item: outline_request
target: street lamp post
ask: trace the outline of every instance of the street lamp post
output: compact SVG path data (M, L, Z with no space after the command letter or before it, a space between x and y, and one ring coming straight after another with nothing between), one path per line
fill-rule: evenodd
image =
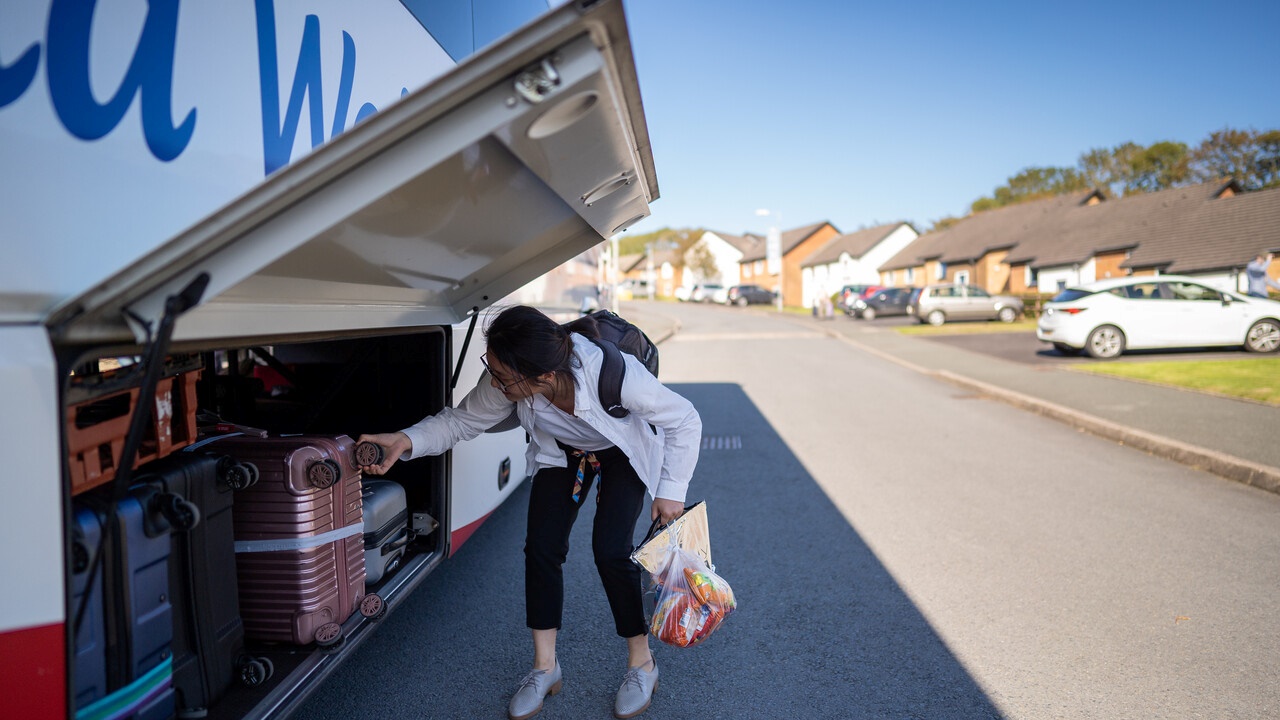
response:
M774 222L769 228L766 243L766 261L767 271L771 273L776 271L778 275L778 286L777 309L781 313L784 307L785 285L785 269L781 244L781 237L780 226L782 221L781 213L762 208L755 211L756 215L762 217L768 216L773 218Z

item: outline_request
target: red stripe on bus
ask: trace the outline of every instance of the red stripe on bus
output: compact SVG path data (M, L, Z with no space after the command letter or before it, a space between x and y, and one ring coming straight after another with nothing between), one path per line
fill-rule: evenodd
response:
M455 531L451 535L449 556L451 557L455 554L465 541L471 537L484 521L488 519L492 513L491 511L475 521Z
M0 703L6 717L37 720L66 718L66 664L64 646L64 624L57 624L32 627L0 633Z

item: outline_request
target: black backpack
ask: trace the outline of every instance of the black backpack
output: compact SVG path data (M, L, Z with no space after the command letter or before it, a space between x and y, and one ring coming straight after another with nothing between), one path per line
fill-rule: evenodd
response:
M620 353L626 352L639 360L652 375L658 377L659 359L657 347L641 329L609 310L599 310L589 314L596 320L600 337L591 339L604 353L603 363L598 384L598 392L605 412L616 418L624 418L630 413L621 403L620 393L625 373L625 362Z
M628 416L629 412L621 403L621 389L625 375L626 368L622 353L627 353L638 359L650 373L657 377L659 365L659 356L657 347L640 328L609 310L598 310L588 314L596 321L600 337L591 339L602 351L604 355L598 383L598 392L602 406L609 415L618 419ZM519 423L514 406L509 416L492 427L487 432L500 432L517 427Z

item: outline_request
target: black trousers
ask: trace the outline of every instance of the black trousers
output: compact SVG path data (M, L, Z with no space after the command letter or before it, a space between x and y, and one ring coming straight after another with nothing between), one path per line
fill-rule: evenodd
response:
M636 522L645 506L646 489L625 455L615 447L594 453L601 465L598 479L590 463L584 469L584 483L576 503L571 496L580 459L570 454L570 466L566 468L543 468L533 478L529 505L525 548L527 625L532 629L560 629L564 600L563 565L567 557L570 533L582 503L595 501L591 496L592 483L599 482L598 502L592 533L592 545L595 562L611 608L618 635L625 638L645 634L647 630L642 605L641 571L630 559Z

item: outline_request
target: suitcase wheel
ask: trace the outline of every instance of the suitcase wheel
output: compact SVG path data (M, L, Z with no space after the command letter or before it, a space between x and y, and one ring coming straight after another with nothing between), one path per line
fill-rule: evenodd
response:
M307 472L308 480L312 486L321 489L326 489L332 487L334 483L338 481L342 474L340 466L334 461L330 459L324 459L313 463L309 466Z
M384 451L381 446L371 442L360 442L355 446L353 454L356 466L369 466L380 465L384 459Z
M339 648L344 643L345 639L340 625L336 623L326 623L318 628L315 633L314 639L317 645L321 648L332 650Z
M380 596L374 593L370 593L364 597L360 604L360 612L365 618L377 620L385 615L387 611L387 605Z
M251 658L245 657L240 664L240 679L242 684L247 687L256 687L262 684L272 677L274 673L274 666L270 659L265 657Z
M172 527L179 531L187 531L197 526L201 518L200 510L196 505L175 494L167 493L160 496L159 501L159 508L162 515L168 520Z
M222 481L231 489L237 491L246 489L256 483L258 475L256 466L251 463L240 463L229 457L224 457L219 464L219 475Z

